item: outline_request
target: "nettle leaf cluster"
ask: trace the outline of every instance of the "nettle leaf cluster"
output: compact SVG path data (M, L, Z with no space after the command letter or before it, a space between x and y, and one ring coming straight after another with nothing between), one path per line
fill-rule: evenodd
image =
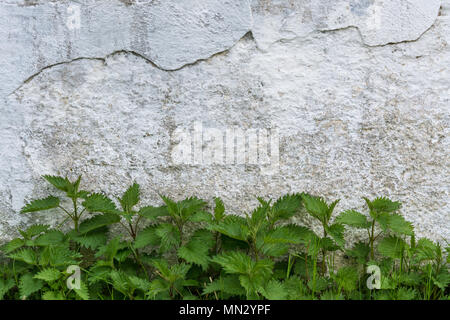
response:
M259 199L259 205L251 212L227 213L222 199L216 198L211 208L206 201L193 197L178 202L160 194L161 206L145 206L141 204L140 187L136 182L126 190L121 197L113 200L104 194L80 190L81 176L73 182L66 178L54 176L43 176L59 193L30 202L21 210L23 214L45 211L64 214L65 218L59 226L33 225L25 230L19 229L19 237L3 245L0 250L4 261L0 266L0 299L43 299L47 300L130 299L291 299L295 300L392 299L408 300L417 299L450 299L449 248L427 239L416 239L413 226L399 214L400 203L382 197L371 200L364 198L368 213L348 210L335 214L339 200L329 203L322 198L307 194L288 194L276 200ZM371 280L366 268L377 265L381 275L377 289L369 289L367 283ZM367 234L367 240L351 244L346 242L345 234L358 229ZM317 223L315 230L295 222L302 221L305 215L310 215ZM80 270L79 286L68 286L74 267ZM345 263L336 264L336 257L344 257Z

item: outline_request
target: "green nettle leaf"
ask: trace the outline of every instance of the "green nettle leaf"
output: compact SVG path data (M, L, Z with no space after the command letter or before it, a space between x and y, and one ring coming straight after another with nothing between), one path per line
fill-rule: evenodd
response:
M159 225L155 230L155 231L157 235L161 240L160 248L161 252L166 252L175 247L179 246L181 239L180 231L173 225L168 223L166 223Z
M106 213L98 215L97 215L93 217L82 222L79 227L79 232L82 234L90 232L96 229L98 229L109 225L117 223L120 221L120 217L118 215L110 213Z
M391 215L390 214L385 212L380 212L382 213L378 213L374 218L376 222L380 225L380 226L384 233L385 232L389 229L389 223Z
M162 278L170 283L174 283L180 279L185 279L186 275L191 267L190 265L184 263L178 264L173 265L169 267L168 261L161 259L154 259L151 263L159 272L159 274Z
M338 246L343 247L344 247L345 243L344 236L344 230L345 230L343 225L338 223L336 223L330 226L326 226L325 228L327 232L335 241Z
M45 225L36 224L29 227L25 232L29 238L31 238L47 231L50 227L51 226Z
M202 267L206 271L208 267L209 263L209 258L208 254L215 242L213 234L207 230L202 229L195 232L194 234L188 243L178 249L178 256L188 262L196 264Z
M34 245L37 246L59 245L64 243L66 239L66 236L61 231L57 230L49 230L49 231L41 235L37 238L34 241Z
M215 199L214 217L216 221L220 221L224 218L225 214L225 207L223 201L219 198L215 198Z
M106 213L119 214L120 212L116 207L116 206L113 201L104 195L99 193L95 193L88 196L84 202L83 201L83 206L89 211L94 213L95 212Z
M416 272L411 272L413 273L401 273L399 276L399 282L406 285L411 286L415 286L420 285L422 275Z
M81 281L79 289L75 288L74 290L78 297L83 300L89 300L90 298L89 289L87 285L84 281Z
M191 197L186 199L179 202L178 205L183 220L187 220L191 215L197 212L202 210L206 205L207 203L204 201L196 197Z
M183 221L187 221L190 216L197 212L202 210L206 206L206 202L200 199L195 197L191 197L183 200L179 202L175 202L167 197L161 195L160 196L167 206L168 211L171 216L175 219L180 219Z
M359 276L358 271L356 268L352 267L343 267L338 270L338 271L335 277L336 279L337 284L346 291L352 291L357 289L357 287Z
M138 289L144 292L146 292L151 289L151 284L148 280L135 276L129 276L128 279L129 282L133 288Z
M368 222L367 217L360 213L354 210L349 210L342 212L336 219L336 221L342 224L347 225L352 227L365 229L370 227L370 223Z
M24 246L25 245L25 241L24 240L19 238L15 238L1 247L0 250L4 252L6 254L8 254Z
M152 206L148 206L141 208L138 213L141 216L145 218L153 221L157 220L158 217L166 216L170 215L168 211L167 206L154 207Z
M366 198L363 198L366 202L370 210L370 213L373 218L376 218L377 215L381 213L392 213L396 211L401 207L401 203L397 202L395 202L387 198L383 197L379 197L372 201Z
M433 283L442 290L445 290L449 288L450 282L450 274L448 270L443 270L435 277L433 277Z
M96 253L96 257L100 257L103 256L111 263L116 256L118 251L127 247L127 244L124 242L120 242L120 235L112 239L105 245L100 247Z
M287 297L287 292L286 288L283 283L274 279L273 279L268 282L260 292L266 299L271 300L285 300Z
M394 236L390 236L381 240L378 246L378 250L383 256L396 259L400 259L402 257L406 244L403 240L399 238Z
M140 186L136 183L134 183L123 195L121 199L119 199L121 205L124 212L130 213L133 207L139 202L140 198Z
M306 194L303 194L302 197L304 205L307 211L310 215L323 222L325 222L328 220L329 212L329 208L327 204L321 197L317 197Z
M35 279L39 279L48 282L50 282L58 280L62 275L62 273L58 270L54 268L46 268L41 271L37 273L34 277Z
M160 245L161 241L161 240L160 236L156 233L156 230L157 226L149 226L139 232L135 240L134 245L135 248L138 249L142 248L148 245L156 246Z
M94 250L101 246L105 245L107 241L107 233L108 231L107 227L102 227L86 233L78 233L74 231L69 234L69 237L74 241L87 248Z
M288 194L280 198L273 204L272 209L271 219L275 222L280 219L288 219L295 215L300 209L302 205L302 197L298 194L291 194L293 195Z
M415 258L417 262L420 262L428 260L434 260L436 257L436 253L438 248L436 244L435 244L430 240L425 238L421 238L417 243L415 251L416 255Z
M83 256L79 253L71 250L66 246L49 246L45 247L41 254L39 261L39 264L43 266L49 265L53 267L60 267L64 266L65 267L71 265L75 265L79 263L79 259Z
M364 264L366 261L370 252L370 248L368 244L361 242L359 242L354 245L352 249L348 250L346 250L346 254L351 257L355 258L359 263Z
M233 215L227 215L223 220L216 224L209 227L213 230L223 234L231 238L243 241L246 241L249 235L248 232L248 228L245 219L239 216Z
M1 279L0 277L0 300L3 300L7 292L15 286L15 282L14 279L10 278L11 279Z
M211 213L204 211L198 211L191 215L187 220L191 222L211 222L213 221L213 217Z
M301 236L301 232L303 232L302 227L291 225L286 226L278 227L269 232L264 238L264 243L290 243L295 244L300 243L304 240Z
M246 293L241 284L238 276L234 275L225 275L227 276L222 276L218 279L217 279L212 282L208 283L203 291L203 295L214 293L221 292L234 296L242 296L246 294Z
M32 274L31 273L27 273L27 274L22 275L19 282L19 289L20 297L22 298L26 298L30 296L32 294L38 291L43 287L44 283L42 280L38 279L34 279Z
M64 300L62 293L54 291L47 291L43 293L42 298L44 300Z
M43 178L45 179L56 188L60 190L65 192L69 192L73 187L72 183L66 178L65 178L58 176L44 175Z
M389 221L388 223L391 230L397 233L412 236L414 233L414 229L411 223L406 221L401 215L396 214L389 216Z
M409 288L400 287L397 291L397 300L414 300L416 296L417 293L415 289Z
M211 261L220 265L221 265L225 272L232 274L245 274L251 272L253 267L254 263L250 257L246 254L242 252L238 251L233 251L229 252L225 252L215 256L215 257L211 258Z
M24 262L28 264L35 265L36 265L38 261L37 254L32 249L28 248L24 249L21 249L17 251L12 253L8 256L9 258Z
M34 200L27 204L21 211L21 213L28 213L47 210L51 209L56 208L59 206L60 202L59 198L53 196L49 196L48 198L42 199Z

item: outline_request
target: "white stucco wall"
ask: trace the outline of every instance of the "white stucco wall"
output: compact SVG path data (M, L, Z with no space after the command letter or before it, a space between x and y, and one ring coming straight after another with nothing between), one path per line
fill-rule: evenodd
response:
M83 186L89 190L101 190L115 197L135 180L142 185L144 203L159 203L157 192L180 199L193 194L211 201L216 196L222 197L229 212L238 213L252 208L256 203L255 196L276 197L288 192L307 191L331 199L342 198L337 211L352 208L364 210L362 197L388 196L403 203L402 214L414 224L417 234L437 240L450 240L450 129L450 2L446 0L272 0L182 0L85 0L81 1L5 0L0 5L0 241L13 237L16 228L37 221L56 222L51 212L32 216L17 213L25 202L35 197L46 196L51 189L40 179L41 174L84 175ZM173 153L178 147L174 133L181 128L191 129L198 124L224 132L232 127L244 130L268 129L279 133L279 165L270 175L264 166L248 164L173 163Z

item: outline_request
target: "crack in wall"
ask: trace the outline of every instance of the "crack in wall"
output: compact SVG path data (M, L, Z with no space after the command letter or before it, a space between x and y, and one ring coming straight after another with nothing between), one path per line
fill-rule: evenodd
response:
M105 63L108 58L117 54L125 53L126 54L131 54L141 58L154 67L166 72L174 72L179 71L187 67L195 65L201 62L209 60L218 55L220 55L230 51L236 44L244 38L250 36L256 43L256 48L264 53L264 50L260 48L254 38L252 29L248 30L245 34L232 45L224 50L217 52L205 58L198 59L193 62L185 64L175 69L169 69L161 67L149 58L144 55L133 50L119 49L103 57L79 57L64 61L59 62L43 67L23 81L19 86L8 95L13 95L24 85L28 83L44 71L60 65L67 64L81 60L96 60ZM436 22L437 22L442 10L442 6L440 6L438 14L435 18L431 26L428 28L415 39L411 40L406 40L377 45L368 45L365 41L362 33L359 27L355 25L350 25L345 27L333 29L322 29L324 30L317 29L316 32L324 33L337 32L352 29L357 29L363 46L370 48L384 47L404 43L411 43L419 41L425 33L435 26ZM292 38L281 38L273 42L270 46L276 43L283 42L289 42L297 40L300 38L304 38L304 36L296 36ZM139 5L142 3L135 3L134 1L130 1L125 5L130 6ZM248 4L250 9L251 9L251 2L249 0ZM253 19L253 11L251 10L251 18ZM38 5L41 3L33 3L33 5ZM125 1L117 0L122 3ZM9 5L13 3L5 3ZM69 0L70 3L73 0Z

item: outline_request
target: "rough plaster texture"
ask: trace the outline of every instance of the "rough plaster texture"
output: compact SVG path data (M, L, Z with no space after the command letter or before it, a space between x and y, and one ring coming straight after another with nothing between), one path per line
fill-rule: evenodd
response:
M450 2L434 0L361 0L339 1L311 0L289 1L273 0L131 1L12 1L0 2L0 242L13 236L16 228L36 221L54 223L52 212L30 216L17 214L24 202L34 197L46 196L50 190L40 178L41 174L84 175L84 189L103 191L117 197L134 179L142 185L144 202L159 203L157 192L180 199L194 194L211 201L214 196L222 196L230 214L252 209L256 203L255 196L276 197L288 192L305 191L325 196L329 200L342 199L336 210L352 208L364 210L361 197L385 195L404 203L402 212L414 225L418 234L437 240L450 240L449 162L450 32ZM250 165L173 165L170 155L176 144L171 135L178 128L190 128L199 120L208 128L278 129L280 136L280 169L275 175L261 174L261 167ZM81 27L72 31L66 24L70 5L80 6Z

